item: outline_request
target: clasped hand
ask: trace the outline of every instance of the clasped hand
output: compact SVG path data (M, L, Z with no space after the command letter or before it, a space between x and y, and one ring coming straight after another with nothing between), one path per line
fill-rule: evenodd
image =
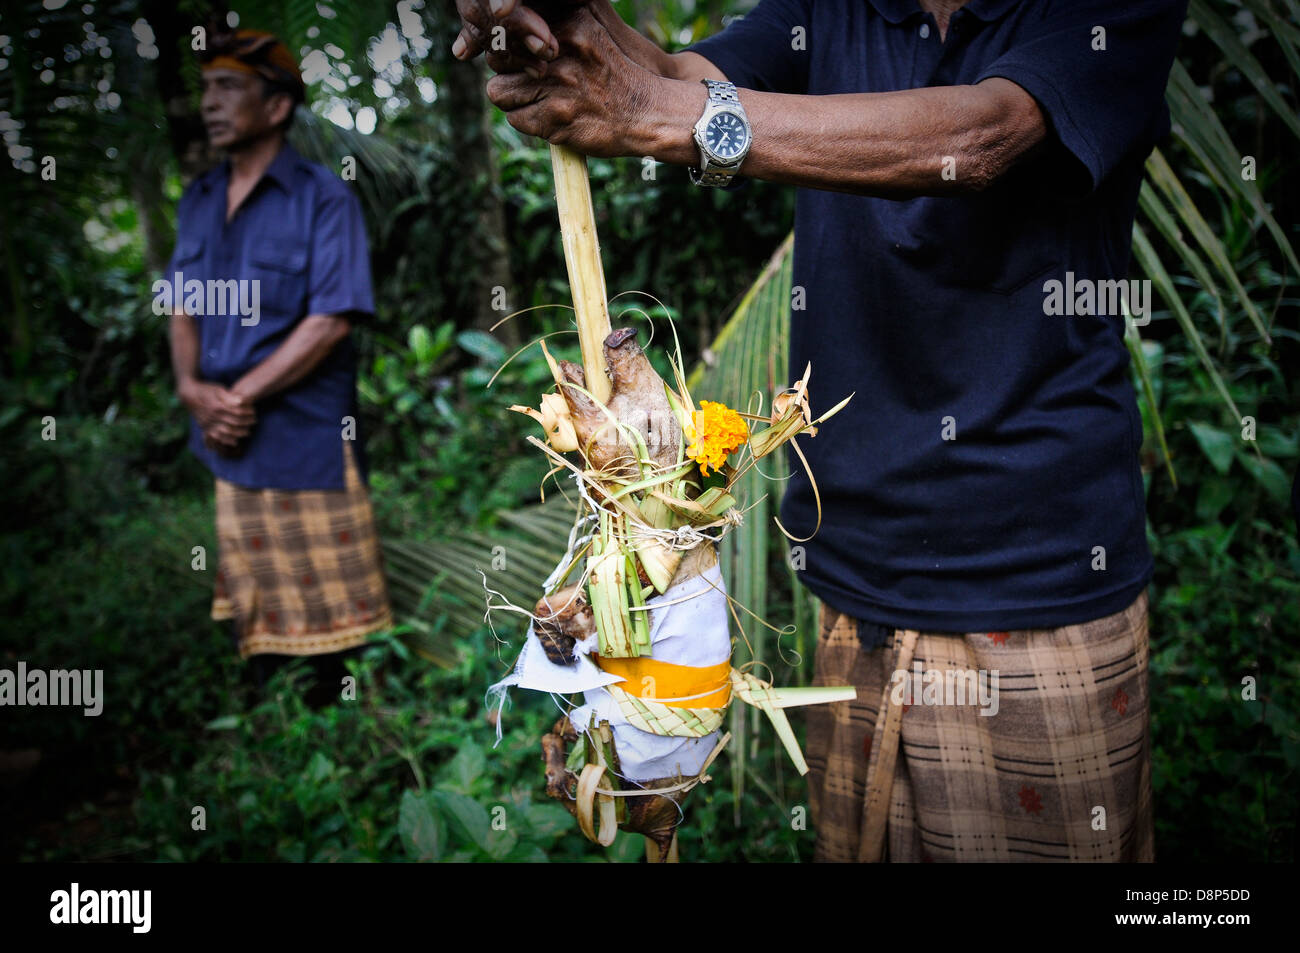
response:
M464 61L484 52L488 66L498 74L487 83L487 97L506 113L507 121L520 132L568 146L586 155L604 157L650 154L648 114L659 78L627 57L597 17L594 0L540 0L526 5L519 0L493 0L498 9L494 13L488 0L456 0L463 27L453 46L453 54Z
M235 456L239 455L241 442L248 436L256 422L256 414L252 403L241 395L218 384L202 381L193 381L183 388L180 397L194 416L203 434L205 446L224 456Z

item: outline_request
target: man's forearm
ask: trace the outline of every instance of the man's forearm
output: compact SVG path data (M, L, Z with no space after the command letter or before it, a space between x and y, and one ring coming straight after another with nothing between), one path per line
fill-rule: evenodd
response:
M608 0L592 0L591 9L596 18L609 33L625 56L643 68L657 75L671 79L699 82L702 78L725 79L724 74L705 58L690 51L674 54L667 53L656 43L624 21Z
M591 0L590 9L596 18L605 28L625 55L634 62L653 73L665 77L676 78L672 57L654 42L626 23L613 7L609 0Z
M290 387L311 373L349 332L350 326L346 318L330 315L310 315L304 319L272 354L241 377L231 388L233 392L251 401L256 402Z
M199 336L197 326L193 318L182 312L174 312L170 320L169 331L172 366L176 383L177 392L183 397L187 387L198 380Z
M987 187L1045 138L1046 129L1039 107L1027 93L1009 80L993 79L974 86L936 87L894 92L806 96L766 93L742 89L739 94L752 125L753 143L740 171L744 176L817 189L897 198L978 190ZM699 82L664 79L628 154L648 154L663 162L694 166L699 153L690 132L703 110L707 93Z

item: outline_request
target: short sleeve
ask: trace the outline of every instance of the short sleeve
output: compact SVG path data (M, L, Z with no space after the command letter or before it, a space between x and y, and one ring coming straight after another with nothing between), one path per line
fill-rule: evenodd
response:
M1141 0L1120 4L1107 0L1052 0L1034 8L1036 15L1014 47L981 72L976 81L1001 76L1024 88L1040 104L1055 139L1082 167L1078 191L1087 194L1096 190L1121 163L1134 156L1144 159L1154 144L1168 132L1169 118L1165 92L1187 5L1186 0Z
M724 30L686 48L710 60L735 86L766 92L803 94L807 92L811 36L812 0L760 0L756 7L742 18L731 22Z
M359 201L351 191L342 185L325 193L317 208L312 235L306 314L342 314L358 312L373 317L374 306L368 245Z

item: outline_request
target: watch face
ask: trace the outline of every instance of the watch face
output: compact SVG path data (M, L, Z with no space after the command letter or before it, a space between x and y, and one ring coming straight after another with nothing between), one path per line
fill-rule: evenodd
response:
M749 133L746 124L734 114L729 112L720 112L710 119L705 130L705 141L707 148L724 162L734 159L743 152L748 142Z

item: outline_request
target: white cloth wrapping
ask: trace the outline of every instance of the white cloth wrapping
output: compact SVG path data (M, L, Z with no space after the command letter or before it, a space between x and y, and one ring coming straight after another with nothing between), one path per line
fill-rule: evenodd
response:
M623 677L601 671L586 655L596 647L595 635L577 647L579 658L569 666L551 663L530 624L526 643L512 672L489 689L488 698L499 698L502 705L507 691L512 686L555 693L583 692L585 704L570 712L570 720L578 731L588 730L592 714L611 723L623 778L636 782L675 776L679 771L684 778L697 774L717 742L717 731L702 738L665 737L642 731L628 724L616 701L602 686L623 682ZM647 600L650 611L651 657L678 665L711 666L730 660L731 652L726 594L720 567L715 564L698 576L670 587L666 593ZM497 727L499 740L502 726L498 716Z

